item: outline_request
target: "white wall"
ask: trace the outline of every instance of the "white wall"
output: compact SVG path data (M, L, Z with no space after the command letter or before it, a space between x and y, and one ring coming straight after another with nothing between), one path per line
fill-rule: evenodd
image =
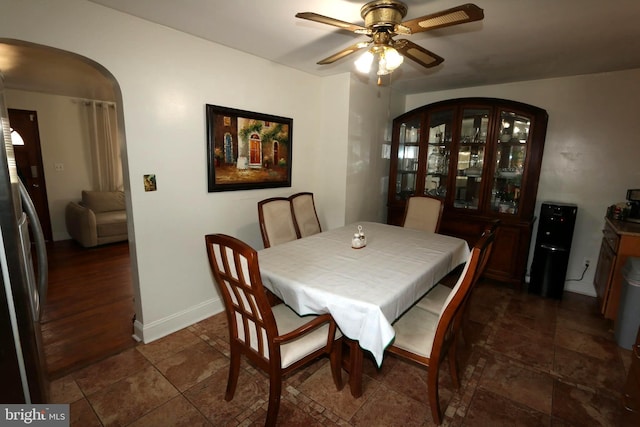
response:
M361 221L385 222L389 166L389 158L383 158L385 144L385 132L389 124L393 119L390 115L391 90L387 87L379 87L372 83L360 81L356 76L352 76L350 90L349 140L347 158L348 169L347 174L348 178L347 195L348 205L345 213L346 223Z
M346 192L347 149L348 135L349 101L349 74L343 74L322 79L317 115L318 119L316 126L317 139L315 143L316 157L310 160L310 165L317 178L315 185L315 200L322 229L332 229L345 224Z
M91 178L91 149L88 143L86 121L82 119L83 106L70 97L7 89L4 94L8 108L28 110L37 112L45 179L54 241L70 239L66 229L64 213L67 202L80 200L81 190L92 189ZM56 162L65 166L63 171L55 171Z
M105 67L119 84L118 104L124 144L123 157L134 285L137 312L136 333L146 341L154 340L221 310L222 304L213 284L206 256L203 237L205 233L221 232L236 236L257 249L262 248L257 218L257 201L266 198L301 191L316 192L318 213L324 229L344 225L346 209L350 97L349 74L323 79L291 69L85 1L58 0L54 3L44 0L5 0L0 18L1 36L54 47L84 56ZM214 104L293 118L293 155L292 188L286 188L216 193L207 193L205 104ZM143 174L156 173L158 192L143 192ZM377 108L363 114L363 122L377 122ZM371 217L365 208L361 214ZM58 153L46 155L54 159Z
M584 269L584 258L591 259L591 265L581 281L566 281L565 289L579 293L595 296L593 280L599 249L603 224L607 206L625 199L627 188L640 188L640 145L638 138L640 127L638 116L640 109L640 69L618 72L524 82L428 93L406 96L406 111L422 105L449 98L480 96L510 99L541 107L549 113L549 120L536 205L538 215L541 202L550 201L574 203L578 205L577 221L571 251L567 279L579 279ZM531 264L537 225L533 234L528 268Z
M330 171L333 163L323 161L324 152L314 149L321 142L317 131L326 125L318 120L317 109L308 107L320 105L321 79L84 1L62 0L54 2L30 0L26 1L5 1L0 21L2 36L55 47L85 56L99 63L112 73L120 86L122 97L121 107L125 133L126 191L132 214L131 230L134 276L139 282L139 292L136 296L138 331L148 341L178 329L220 310L221 302L211 279L204 246L204 233L222 232L237 236L258 249L262 247L257 220L256 202L263 198L314 188L317 177L307 172L319 161ZM221 105L293 118L293 188L212 193L207 192L205 107L207 103ZM143 192L143 174L156 173L158 192Z
M371 83L364 82L349 73L323 79L320 114L321 122L330 124L320 129L321 137L319 148L324 154L324 160L328 165L321 161L316 161L316 173L320 179L316 184L317 191L315 197L316 202L324 202L327 209L319 215L322 226L329 229L359 221L369 221L386 222L386 207L389 165L389 158L383 158L385 132L390 139L390 127L394 116L399 113L404 106L404 96L393 96L389 87L379 87Z

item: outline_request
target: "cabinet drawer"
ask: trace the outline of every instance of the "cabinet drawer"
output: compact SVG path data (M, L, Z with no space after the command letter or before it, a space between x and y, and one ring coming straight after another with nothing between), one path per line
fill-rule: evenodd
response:
M605 223L605 227L603 230L603 237L604 239L610 247L612 251L617 253L618 249L619 242L620 236L608 225L610 224Z
M603 236L598 261L594 278L594 283L601 313L605 314L607 310L607 306L610 289L610 284L612 279L614 266L616 259L616 255L605 238Z

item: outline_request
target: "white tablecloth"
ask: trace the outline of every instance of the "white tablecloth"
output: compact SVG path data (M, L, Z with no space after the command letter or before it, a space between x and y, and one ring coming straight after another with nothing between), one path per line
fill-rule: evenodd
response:
M396 334L390 324L448 273L468 258L470 252L466 241L452 237L378 223L361 222L367 241L367 246L360 249L353 249L350 244L358 224L343 227L258 251L259 262L264 285L300 315L330 313L345 336L359 342L361 347L371 352L380 366L385 348Z

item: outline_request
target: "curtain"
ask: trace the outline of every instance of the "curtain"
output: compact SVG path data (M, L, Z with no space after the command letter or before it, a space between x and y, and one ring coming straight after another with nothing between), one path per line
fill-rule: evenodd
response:
M84 101L86 109L91 146L93 177L95 190L104 191L123 191L123 179L120 147L118 135L116 107L114 103L98 101Z

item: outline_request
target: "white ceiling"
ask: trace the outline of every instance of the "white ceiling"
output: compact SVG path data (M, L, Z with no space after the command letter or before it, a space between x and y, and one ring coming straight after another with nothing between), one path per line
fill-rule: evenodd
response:
M408 60L392 74L391 85L401 92L412 93L480 85L640 68L640 0L475 0L475 4L484 10L485 20L407 36L410 40L443 57L445 62L432 69L424 69ZM324 76L353 71L353 62L357 54L321 67L316 62L357 42L368 38L325 25L295 18L297 12L308 11L362 25L360 9L365 2L360 0L276 0L272 1L244 0L87 0L96 3L319 76ZM405 21L465 3L449 0L404 0L409 9ZM6 86L37 84L30 72L17 69L10 73L5 72ZM4 56L32 54L13 50L0 43L0 70ZM37 56L24 64L34 67ZM22 76L31 76L28 82L19 82ZM371 76L371 84L375 84L375 76Z

